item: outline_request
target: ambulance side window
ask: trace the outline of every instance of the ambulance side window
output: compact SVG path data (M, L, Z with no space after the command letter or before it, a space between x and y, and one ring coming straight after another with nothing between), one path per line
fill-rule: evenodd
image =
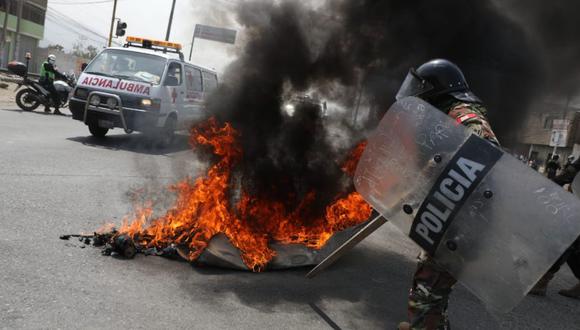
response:
M183 78L182 77L182 68L181 64L175 62L171 62L173 63L170 63L168 68L167 73L165 80L165 86L180 86L182 83Z
M187 90L197 92L201 92L203 91L202 84L202 75L201 70L198 69L193 67L187 66L186 67L185 71L186 79L186 84Z
M204 90L206 93L210 93L214 91L217 87L217 76L213 73L207 72L203 72L203 78Z

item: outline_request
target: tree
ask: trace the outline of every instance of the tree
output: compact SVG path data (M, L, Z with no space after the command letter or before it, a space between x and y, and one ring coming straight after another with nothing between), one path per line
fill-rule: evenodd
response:
M95 58L98 54L99 51L97 47L90 45L86 47L86 54L88 55L87 59L91 59Z
M90 45L85 47L83 43L79 41L73 46L73 50L72 54L75 56L85 59L90 60L94 58L98 54L98 50L99 49L94 46Z
M60 52L64 52L64 46L63 46L59 44L51 44L46 47L50 50Z

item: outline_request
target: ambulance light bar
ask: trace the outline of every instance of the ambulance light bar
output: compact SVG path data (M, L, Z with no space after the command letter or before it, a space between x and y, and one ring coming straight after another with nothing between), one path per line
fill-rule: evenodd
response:
M130 36L126 39L128 43L135 44L140 44L145 48L151 48L151 46L173 49L180 51L182 49L182 45L178 43L175 43L166 41L147 39L136 37L132 37Z
M172 42L157 40L128 36L126 39L127 43L125 46L126 48L131 47L136 47L158 51L168 52L175 53L179 54L181 60L184 61L184 56L182 52L182 44Z

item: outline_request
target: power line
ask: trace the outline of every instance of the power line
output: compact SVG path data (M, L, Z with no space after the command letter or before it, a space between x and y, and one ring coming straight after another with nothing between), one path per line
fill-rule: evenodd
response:
M72 2L52 2L49 4L54 5L81 5L100 4L111 3L115 0L97 0L99 1L94 1L80 2L76 1Z
M108 38L98 32L91 29L63 14L57 11L51 9L50 11L47 11L47 19L51 21L57 25L71 31L87 40L100 44L106 44Z
M109 39L102 34L96 31L95 31L81 23L75 20L64 14L53 9L49 8L47 11L47 15L52 15L58 19L64 20L68 22L69 24L78 28L80 28L94 35L105 39L105 40Z
M84 37L88 40L99 43L105 43L108 39L106 36L90 28L79 22L60 12L53 9L50 9L47 13L47 18L52 21L58 25L67 25L71 31L75 31L79 35ZM87 35L86 33L95 36L92 38ZM104 40L97 40L93 38L95 37ZM116 45L120 45L121 43L115 42ZM80 30L87 32L83 34Z
M75 28L74 27L62 22L63 21L54 17L48 16L46 18L54 23L59 25L67 29L73 30L74 32ZM81 32L77 30L75 34L87 40L93 41L93 42L101 44L101 43L105 44L105 40L99 40L95 38ZM67 26L62 26L65 25Z

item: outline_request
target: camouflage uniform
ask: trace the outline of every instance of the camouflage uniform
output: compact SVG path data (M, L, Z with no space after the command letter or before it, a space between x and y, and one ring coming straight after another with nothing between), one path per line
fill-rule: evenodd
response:
M457 121L457 122L466 126L477 135L489 141L498 146L499 146L499 142L496 137L487 119L487 111L484 106L479 104L460 102L453 102L447 112L449 116Z
M456 280L453 276L435 263L426 253L422 253L419 257L418 267L413 279L413 285L409 293L408 313L412 329L435 330L449 329L447 310L449 298ZM460 124L465 125L477 135L499 146L499 143L486 117L486 108L479 104L454 101L439 107Z

